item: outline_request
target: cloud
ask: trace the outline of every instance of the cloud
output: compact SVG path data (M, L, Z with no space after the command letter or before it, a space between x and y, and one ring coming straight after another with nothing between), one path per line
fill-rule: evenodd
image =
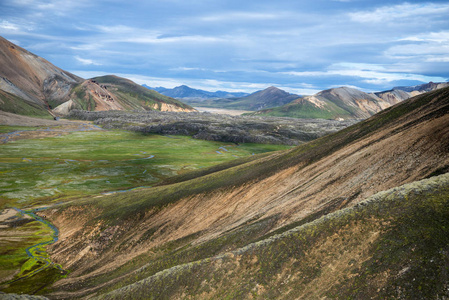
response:
M233 21L231 22L240 21L263 20L272 20L282 18L284 15L284 13L280 13L274 14L276 13L254 12L250 12L238 11L236 12L228 12L220 14L210 15L199 18L201 21L210 22L222 22Z
M8 30L17 31L19 30L19 26L15 24L11 23L8 21L2 21L0 24L0 29Z
M418 74L399 72L395 72L381 65L360 64L354 63L338 63L331 65L326 71L304 72L281 72L283 74L300 77L325 77L334 76L357 77L362 81L366 83L380 85L384 85L395 81L404 80L411 80L423 82L436 81L434 82L445 81L447 80L443 77L437 76L429 76Z
M75 56L75 59L81 63L81 64L86 65L93 65L100 66L101 64L94 61L90 59L84 59L78 56Z
M349 16L352 21L364 23L378 23L388 21L399 21L401 20L419 16L440 15L446 15L449 11L449 3L426 3L416 4L404 3L404 4L389 6L385 6L378 8L373 11L361 11L353 13L349 13Z

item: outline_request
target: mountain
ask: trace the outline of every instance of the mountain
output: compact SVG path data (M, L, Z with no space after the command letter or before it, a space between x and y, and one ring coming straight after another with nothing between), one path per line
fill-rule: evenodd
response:
M284 117L309 118L340 119L365 119L384 109L417 95L433 90L449 86L449 83L430 83L418 86L395 88L391 90L374 93L365 93L356 89L345 87L330 89L322 91L312 96L306 96L295 100L283 106L257 111L249 115L260 115Z
M331 298L350 299L438 299L447 296L449 238L449 151L449 87L408 99L348 128L288 150L238 160L174 177L155 187L107 195L94 196L52 207L44 215L60 229L59 241L49 247L52 259L70 271L65 278L55 283L47 293L52 298L138 299L143 298L178 299L183 298L232 299L266 298L279 299Z
M149 110L172 111L179 111L190 112L195 111L193 108L175 99L166 96L137 84L130 80L113 75L97 77L85 81L74 88L69 96L71 100L54 109L55 112L64 115L68 113L71 109L79 109L93 111L116 110Z
M394 87L393 90L400 90L411 93L418 92L418 93L422 93L431 91L449 86L449 82L445 82L439 83L430 82L425 84L413 86L408 86Z
M68 100L68 97L72 88L83 81L83 79L59 68L55 66L46 60L0 37L0 90L4 91L0 94L0 109L6 111L18 113L31 114L36 110L41 114L48 115L47 110L55 106Z
M168 89L163 87L152 88L146 85L142 85L145 87L156 91L164 95L174 98L184 100L195 100L199 101L207 99L225 98L238 97L242 97L248 95L247 93L237 92L232 92L220 91L212 92L199 89L194 89L184 85L179 86L172 89Z
M195 111L193 108L177 100L146 89L129 80L115 76L107 76L86 80L61 69L42 58L0 37L0 110L19 114L46 117L53 115L52 108L56 114L65 115L70 109L103 110L152 110L175 111Z
M208 100L200 102L194 102L188 101L189 104L195 106L199 106L215 108L236 109L239 110L248 110L253 111L265 108L280 106L290 102L299 97L298 95L288 93L278 88L272 86L266 89L256 92L244 97L223 98L219 99Z
M158 91L156 92L160 93L168 90L170 90L164 87L154 87L154 88L149 86L145 84L142 85L142 86L151 90Z
M333 119L338 118L349 119L347 118L363 119L369 117L378 112L390 106L390 104L382 99L372 94L368 94L353 88L343 87L330 89L318 93L312 96L306 96L295 100L283 106L259 111L251 114L256 115L284 116L302 118L316 118Z

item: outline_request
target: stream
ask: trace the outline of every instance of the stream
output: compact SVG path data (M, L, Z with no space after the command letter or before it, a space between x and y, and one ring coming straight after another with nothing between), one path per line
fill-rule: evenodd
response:
M52 244L58 241L59 231L55 226L48 221L34 213L48 208L46 207L42 208L34 209L30 211L25 211L18 208L14 207L14 209L23 215L27 215L46 226L52 230L51 240L33 245L29 247L25 250L28 256L33 259L40 262L44 263L44 265L30 272L20 276L12 281L13 282L21 279L28 278L45 269L51 266L56 268L63 272L66 272L61 266L51 261L46 252L45 246Z

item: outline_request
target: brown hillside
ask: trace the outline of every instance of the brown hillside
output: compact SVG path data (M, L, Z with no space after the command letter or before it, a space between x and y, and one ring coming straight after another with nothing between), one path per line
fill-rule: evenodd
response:
M150 189L88 199L81 204L57 208L47 215L60 230L61 239L51 247L52 258L71 271L67 278L56 283L52 296L57 298L92 295L121 287L152 275L169 267L209 257L242 247L276 230L281 230L316 219L325 214L346 207L351 207L375 193L428 177L433 174L447 172L449 164L449 89L442 89L413 98L385 110L371 118L337 133L319 139L285 152L280 152L241 165L185 182ZM232 234L251 232L245 239L238 239Z

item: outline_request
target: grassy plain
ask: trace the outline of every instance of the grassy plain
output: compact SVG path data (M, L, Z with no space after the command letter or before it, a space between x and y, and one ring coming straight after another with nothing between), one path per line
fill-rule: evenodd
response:
M289 148L285 146L253 144L243 144L239 145L227 143L198 140L183 136L144 135L125 131L92 131L88 132L75 132L50 138L19 140L0 145L0 168L1 208L9 203L22 206L30 201L47 197L56 198L67 196L92 194L153 185L161 180L193 170L264 152ZM5 132L5 126L0 131Z

